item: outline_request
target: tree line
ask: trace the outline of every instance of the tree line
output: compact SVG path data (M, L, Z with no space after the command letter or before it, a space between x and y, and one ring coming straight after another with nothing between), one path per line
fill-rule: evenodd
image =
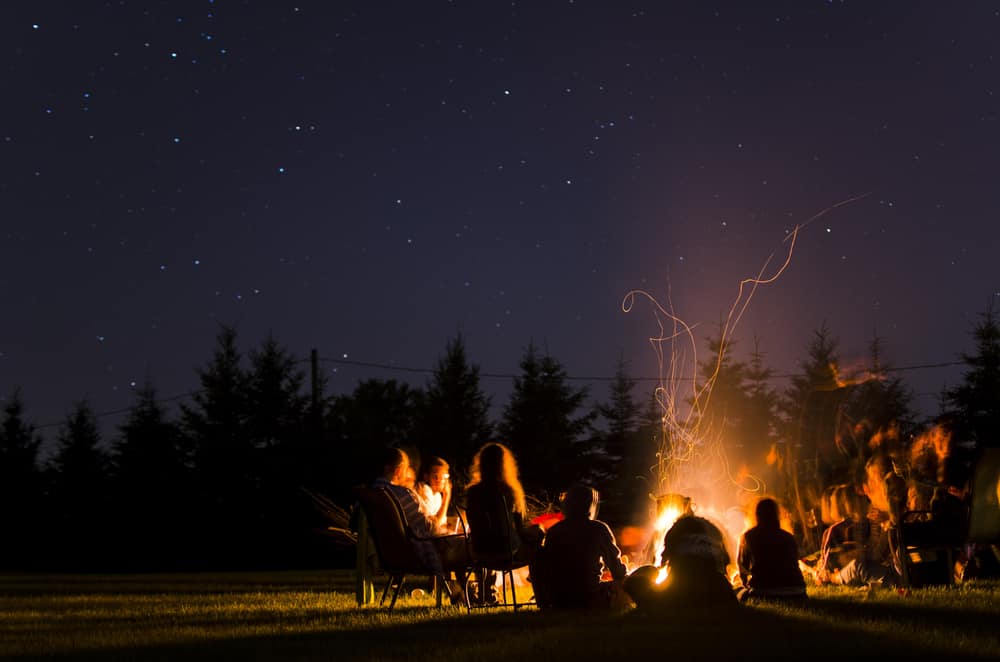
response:
M151 380L137 390L134 403L112 439L102 441L93 409L85 400L75 404L60 426L54 453L44 463L39 456L41 441L17 388L7 397L0 418L0 495L7 504L0 567L16 570L135 570L318 567L350 560L350 555L316 532L326 524L303 489L349 507L351 486L372 480L382 448L402 446L418 465L421 453L445 457L460 488L474 452L487 440L500 439L519 457L525 490L541 503L553 503L557 492L577 480L595 485L603 494L602 517L616 524L639 523L656 484L652 471L665 434L661 404L650 394L637 393L637 382L620 359L606 396L595 403L589 388L573 386L561 362L529 343L499 420L490 420L491 399L480 387L479 367L470 361L461 335L449 340L427 383L422 388L392 379L362 379L350 394L326 395L321 377L307 389L303 362L271 336L243 356L233 327L221 327L211 358L197 372L199 390L173 414L163 405ZM787 388L778 391L757 339L744 362L716 337L705 339L711 358L698 365L700 379L712 382L712 401L697 412L698 424L708 423L724 442L730 464L757 467L767 457L787 460L782 472L804 472L819 486L837 481L863 456L873 437L889 429L902 447L931 422L944 424L970 449L996 444L1000 434L1000 328L992 309L986 309L972 329L975 351L960 355L966 369L961 384L942 393L940 415L933 421L917 421L911 405L912 394L900 377L890 377L881 339L873 339L867 369L874 378L848 383L838 374L837 341L825 325L815 331Z

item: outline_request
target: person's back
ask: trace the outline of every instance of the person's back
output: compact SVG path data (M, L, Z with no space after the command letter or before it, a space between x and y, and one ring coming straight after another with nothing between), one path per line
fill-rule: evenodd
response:
M541 601L562 608L605 606L609 603L602 585L603 569L608 568L614 582L620 582L625 578L626 570L613 534L606 523L591 518L596 509L596 491L586 486L577 486L568 491L564 504L565 519L552 526L547 532L544 547L540 550L536 586L536 593Z
M663 563L669 563L669 570L667 592L677 599L692 605L722 605L735 603L736 599L725 573L729 558L721 531L712 523L701 517L692 515L679 518L664 537Z
M738 561L740 575L751 597L800 600L806 597L805 583L798 565L798 547L793 535L780 528L778 504L772 499L762 499L757 506L756 513L757 525L745 532L741 540Z
M472 547L476 554L482 556L502 556L511 552L516 553L521 545L519 533L521 522L520 514L513 509L513 493L507 484L490 481L475 484L469 487L466 494L466 503Z
M692 515L685 515L678 519L665 535L661 564L668 566L669 572L665 581L660 585L655 584L657 574L652 566L644 566L636 570L625 583L625 588L637 605L654 609L696 607L715 608L737 605L737 598L725 573L729 558L721 530L705 518Z

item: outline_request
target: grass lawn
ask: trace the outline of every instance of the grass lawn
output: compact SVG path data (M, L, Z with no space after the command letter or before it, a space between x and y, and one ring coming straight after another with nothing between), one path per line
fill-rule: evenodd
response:
M401 598L392 616L377 607L356 608L345 572L323 572L92 576L0 576L0 657L15 659L181 660L186 661L234 659L277 660L502 660L731 659L781 659L936 658L948 660L1000 658L1000 582L975 583L949 589L922 589L903 595L887 588L867 591L834 588L814 591L805 608L743 607L734 614L688 613L654 617L633 610L622 613L543 613L531 608L514 614L496 609L470 614L459 608L434 609L432 598Z

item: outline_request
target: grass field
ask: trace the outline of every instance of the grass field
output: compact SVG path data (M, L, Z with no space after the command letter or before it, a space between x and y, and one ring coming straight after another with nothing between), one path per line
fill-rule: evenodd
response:
M889 589L870 590L828 589L811 593L810 605L802 608L743 607L734 614L690 613L654 617L632 610L620 613L543 613L531 608L512 615L507 609L469 613L457 608L434 609L432 598L401 598L393 615L376 607L356 608L348 572L89 576L0 576L0 657L13 659L154 660L359 660L509 660L724 659L822 659L895 658L964 660L1000 658L1000 584L992 582L945 589L916 590L904 595Z

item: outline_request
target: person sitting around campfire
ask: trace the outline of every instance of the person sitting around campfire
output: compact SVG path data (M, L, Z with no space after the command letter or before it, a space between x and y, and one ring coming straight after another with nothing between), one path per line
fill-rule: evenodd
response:
M621 600L622 585L627 572L613 533L606 523L595 519L599 501L598 491L589 486L575 485L566 492L562 504L563 520L553 525L548 531L532 573L532 580L537 604L541 607L570 608L607 608ZM610 574L612 581L602 581L605 567Z
M755 507L756 526L744 532L739 542L738 561L739 575L744 589L738 594L741 601L752 598L790 602L800 602L806 599L806 588L798 561L798 546L793 535L781 529L778 504L773 498L762 498Z
M730 559L721 530L707 519L689 513L679 518L666 533L660 565L666 567L668 573L664 581L656 583L662 569L651 566L640 567L625 579L624 589L640 609L662 609L696 607L729 607L739 603L726 574Z
M447 535L433 518L427 516L421 509L417 495L413 490L405 485L412 470L408 455L399 448L387 448L382 457L382 473L373 482L372 487L386 489L394 496L402 509L407 526L418 539L412 540L413 549L422 562L432 574L441 578L445 577L444 566L458 567L468 562L464 537ZM457 582L447 581L453 604L460 601L464 592Z
M447 526L447 516L452 494L452 487L449 474L449 464L440 457L431 457L422 467L420 479L416 484L414 490L418 498L422 511L434 520L439 528Z
M506 504L511 525L510 544L514 551L513 559L515 567L530 566L534 561L545 534L538 525L525 525L527 510L525 493L518 476L518 467L513 454L504 444L491 442L481 447L474 457L470 471L471 480L466 492L466 508L474 547L479 546L491 549L506 545L507 539L500 540L500 534L484 536L483 529L488 529L489 514L502 499ZM490 586L495 591L494 573L487 573L478 583L483 586ZM477 597L480 602L490 603L496 600L495 596L484 591Z
M891 556L880 520L882 516L877 508L873 508L868 499L851 486L846 486L843 490L835 492L835 509L839 519L824 531L821 545L820 556L814 575L817 585L832 584L859 587L874 585L894 585L896 573L891 566Z

